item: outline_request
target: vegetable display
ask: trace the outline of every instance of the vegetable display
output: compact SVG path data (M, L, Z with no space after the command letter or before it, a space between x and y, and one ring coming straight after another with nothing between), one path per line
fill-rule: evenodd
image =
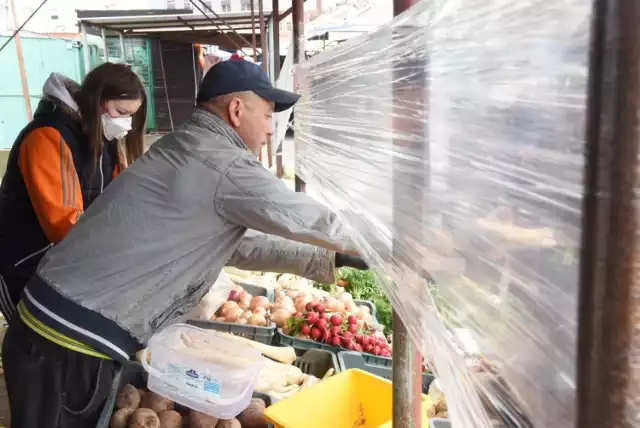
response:
M253 398L249 406L239 415L235 418L230 420L219 420L218 418L177 405L170 400L148 390L136 389L133 385L127 384L121 390L116 399L116 408L110 420L110 428L243 428L267 428L268 423L264 416L266 405L263 399Z
M334 304L329 298L318 302L311 301L306 303L304 312L297 313L288 319L284 332L295 337L308 339L353 351L364 352L380 356L391 357L392 350L383 333L369 327L372 320L368 307L364 306L358 308L355 315L349 312L329 312L329 308L334 310L343 308L338 304Z

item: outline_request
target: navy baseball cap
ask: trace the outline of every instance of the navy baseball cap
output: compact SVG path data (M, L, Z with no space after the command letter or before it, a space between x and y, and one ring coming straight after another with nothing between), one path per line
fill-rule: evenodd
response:
M283 111L291 107L299 100L300 95L273 87L267 74L256 64L243 60L226 60L215 65L208 71L200 85L197 97L197 103L205 102L219 96L236 92L251 91L266 100L275 103L274 112Z

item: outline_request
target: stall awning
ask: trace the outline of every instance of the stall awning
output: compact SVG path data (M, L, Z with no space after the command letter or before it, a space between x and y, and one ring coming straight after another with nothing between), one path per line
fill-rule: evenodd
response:
M249 42L252 30L252 19L256 29L257 45L260 46L259 21L259 12L256 7L253 18L251 12L231 13L220 13L214 14L202 7L205 13L193 12L187 9L181 10L77 10L77 17L80 24L105 29L108 35L114 35L122 33L126 36L148 37L161 39L194 43L217 45L224 49L238 49L238 45L245 47L251 47ZM271 16L271 9L264 11L266 19Z

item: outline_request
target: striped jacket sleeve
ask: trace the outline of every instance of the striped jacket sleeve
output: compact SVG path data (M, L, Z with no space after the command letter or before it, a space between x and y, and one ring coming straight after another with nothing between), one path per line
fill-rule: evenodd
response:
M76 223L83 211L83 200L79 181L72 157L71 151L58 131L50 127L44 127L33 130L25 137L20 147L19 158L19 167L35 212L42 229L51 242L56 243L63 239L72 226Z

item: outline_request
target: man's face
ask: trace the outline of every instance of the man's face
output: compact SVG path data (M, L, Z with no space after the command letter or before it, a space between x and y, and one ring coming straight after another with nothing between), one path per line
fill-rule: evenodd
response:
M253 154L258 155L263 147L270 139L273 133L272 120L273 111L274 107L272 103L254 94L248 96L234 99L229 106L230 121L235 130L243 140Z

